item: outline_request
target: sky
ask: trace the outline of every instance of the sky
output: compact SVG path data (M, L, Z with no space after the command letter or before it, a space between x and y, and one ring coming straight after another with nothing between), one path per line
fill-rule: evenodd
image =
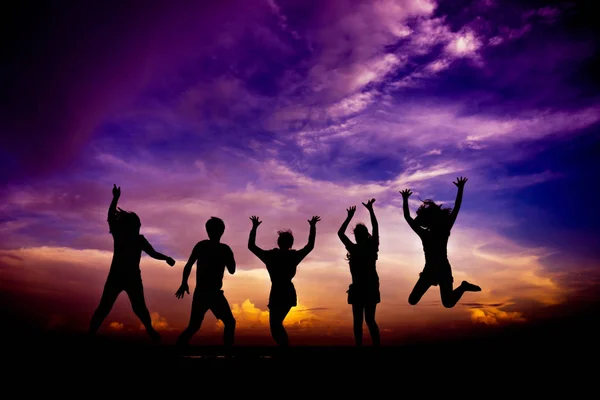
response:
M358 208L350 227L362 221L371 229L368 212L361 204L374 197L381 239L378 263L382 299L376 315L384 343L397 343L412 337L435 337L526 324L571 313L597 299L600 254L597 206L600 139L599 31L589 2L466 0L329 1L273 0L202 2L157 2L26 2L3 12L0 111L0 289L5 318L49 332L85 332L101 295L112 257L112 242L106 219L113 183L121 187L120 207L140 215L143 233L156 250L176 259L175 267L144 255L141 264L146 300L156 329L175 337L187 325L192 298L176 299L183 268L196 242L207 238L204 225L211 216L221 217L227 226L222 241L232 247L238 268L234 275L225 274L223 289L237 320L237 343L271 342L268 325L269 276L263 264L246 248L253 214L261 218L256 244L265 249L276 247L277 230L291 229L298 249L308 240L308 219L318 214L316 245L294 277L299 302L285 320L292 344L352 344L352 317L345 293L351 280L343 246L336 234L350 205ZM453 182L459 175L468 177L463 203L449 242L448 255L456 284L464 280L480 285L482 292L466 294L452 310L442 307L438 288L433 287L415 307L407 299L425 263L421 243L403 219L400 189L411 188L411 213L428 197L452 207L457 192ZM123 292L99 334L146 337ZM223 326L209 312L195 342L219 339ZM190 289L196 285L192 271Z

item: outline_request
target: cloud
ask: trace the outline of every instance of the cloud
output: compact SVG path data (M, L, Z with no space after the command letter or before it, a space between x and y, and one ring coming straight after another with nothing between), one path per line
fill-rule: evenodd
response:
M173 329L169 324L164 316L158 315L160 314L156 312L152 312L151 315L151 319L153 328L158 331L172 331ZM140 330L144 330L145 328L143 324L140 324Z
M474 323L478 324L493 325L497 325L505 323L515 323L513 322L521 323L527 321L522 315L522 313L516 312L508 312L500 310L496 308L488 308L486 309L471 309L471 318Z
M113 321L108 324L109 329L116 331L119 331L123 330L124 326L124 324L120 322L116 321Z
M236 329L245 330L269 330L269 311L258 308L249 299L245 299L241 304L232 304L232 312L236 320ZM297 306L292 308L284 321L284 327L291 329L303 329L313 327L318 322L322 322L312 311L326 310L323 308L318 308L306 309L299 301ZM223 327L222 321L218 320L216 326Z

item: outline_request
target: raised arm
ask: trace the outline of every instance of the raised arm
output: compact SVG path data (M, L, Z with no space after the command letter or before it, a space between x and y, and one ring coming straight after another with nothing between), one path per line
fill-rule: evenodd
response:
M468 179L463 177L459 177L456 182L452 183L457 186L458 190L454 206L450 216L449 226L451 229L455 222L461 206L462 202L463 194L464 190L464 186Z
M362 203L368 210L369 211L372 227L372 236L374 240L378 243L379 243L379 237L378 222L375 215L373 207L373 203L377 200L374 199L370 199L367 203Z
M260 259L264 262L265 254L266 256L266 251L260 248L256 244L256 235L258 226L262 223L257 216L250 217L252 222L252 226L249 237L248 244L248 249Z
M352 243L345 233L352 218L356 210L356 206L352 206L347 209L347 217L343 223L338 231L338 236L344 245L347 247L352 245Z
M182 282L179 288L175 294L177 298L183 298L185 293L190 294L189 289L188 283L188 279L191 273L191 270L194 264L198 259L198 255L199 249L197 244L192 251L188 260L183 270Z
M174 266L175 262L172 258L156 251L146 239L143 235L142 238L143 242L142 247L143 251L151 257L158 260L162 260L167 262L170 266Z
M408 199L412 193L409 188L405 190L400 191L403 198L403 211L404 217L407 222L413 231L420 235L423 229L419 226L417 224L410 214Z
M116 214L117 210L117 204L121 194L120 187L117 187L115 183L112 190L113 198L110 204L108 211L108 215L107 220L110 222L108 223L112 222L112 221Z
M310 226L309 237L306 246L302 248L299 252L300 260L307 256L314 248L316 236L316 223L321 220L319 216L313 216L311 220L308 220Z

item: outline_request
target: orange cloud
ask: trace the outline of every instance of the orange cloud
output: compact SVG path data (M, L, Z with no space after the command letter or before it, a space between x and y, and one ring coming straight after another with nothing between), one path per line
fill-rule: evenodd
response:
M124 324L116 321L112 321L108 326L110 329L118 331L122 330L124 328Z
M158 331L165 331L174 330L169 325L165 317L161 316L156 312L151 313L152 326ZM141 330L145 329L143 325L144 324L140 324L140 330Z
M509 312L503 311L497 308L489 307L490 308L471 309L471 320L475 323L489 325L499 325L500 323L519 322L525 322L526 320L520 312Z
M232 304L232 311L237 323L236 327L239 329L269 329L269 311L260 309L253 304L250 299L246 299L241 304ZM291 309L284 322L285 328L299 329L312 327L319 319L308 309L299 302L297 306ZM222 327L223 323L218 319L217 326Z

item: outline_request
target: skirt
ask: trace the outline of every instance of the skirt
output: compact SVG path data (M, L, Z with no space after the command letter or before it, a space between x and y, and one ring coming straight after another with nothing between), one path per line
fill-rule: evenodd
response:
M348 294L348 304L355 305L370 305L377 304L381 302L380 296L379 283L368 285L361 285L351 284L347 292Z

